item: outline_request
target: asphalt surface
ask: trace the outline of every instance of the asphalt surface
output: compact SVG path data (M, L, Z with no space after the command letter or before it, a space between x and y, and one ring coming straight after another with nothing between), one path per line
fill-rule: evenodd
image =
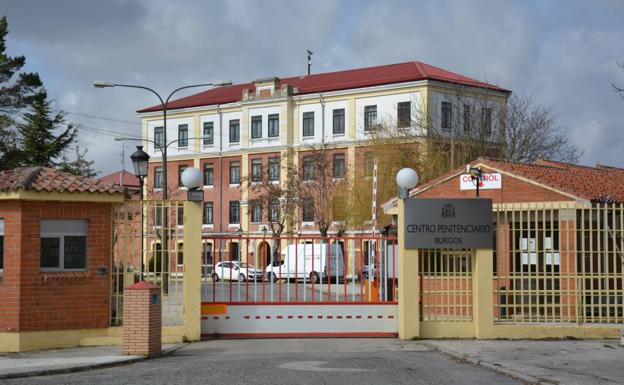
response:
M390 339L291 339L287 340L216 340L188 345L169 356L117 367L76 373L7 380L3 380L3 385L34 384L207 384L360 384L520 384L521 382L489 370L454 361L421 342Z

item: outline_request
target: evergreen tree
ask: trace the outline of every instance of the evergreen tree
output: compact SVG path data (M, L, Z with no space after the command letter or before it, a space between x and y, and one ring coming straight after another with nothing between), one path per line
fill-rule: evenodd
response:
M64 116L62 112L52 116L52 112L50 107L50 103L45 92L41 92L33 101L28 110L21 116L21 122L17 124L17 128L20 138L21 165L28 166L37 166L54 167L58 164L58 160L75 140L77 132L73 124L65 124ZM58 131L62 131L58 136L54 133Z
M41 81L38 74L20 72L25 63L24 56L11 57L6 54L6 37L8 33L8 23L5 15L0 20L0 170L12 168L21 165L21 153L18 146L18 136L15 130L15 119L18 113L32 102L43 89Z
M11 57L6 54L6 37L8 33L8 25L6 16L0 17L0 114L13 114L31 103L42 90L42 83L37 73L27 73L19 72L25 63L25 57L21 56Z

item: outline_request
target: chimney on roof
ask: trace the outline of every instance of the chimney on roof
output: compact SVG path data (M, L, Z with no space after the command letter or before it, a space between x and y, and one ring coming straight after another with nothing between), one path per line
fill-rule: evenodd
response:
M262 98L269 98L274 96L276 90L279 89L279 78L275 77L269 77L265 78L257 79L253 82L256 88L255 97L259 99Z

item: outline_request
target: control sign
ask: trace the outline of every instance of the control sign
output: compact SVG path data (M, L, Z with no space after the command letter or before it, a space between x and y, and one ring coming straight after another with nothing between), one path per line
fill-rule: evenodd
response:
M414 198L405 200L405 247L409 249L424 248L442 249L483 248L493 248L494 225L492 219L492 200L479 198L469 199L421 199Z

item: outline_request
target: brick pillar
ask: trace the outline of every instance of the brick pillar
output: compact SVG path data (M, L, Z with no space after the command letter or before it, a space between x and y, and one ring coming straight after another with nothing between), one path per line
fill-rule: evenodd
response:
M132 355L142 355L151 356L161 351L161 293L159 287L145 282L140 282L125 288L124 297L123 320L123 354Z

